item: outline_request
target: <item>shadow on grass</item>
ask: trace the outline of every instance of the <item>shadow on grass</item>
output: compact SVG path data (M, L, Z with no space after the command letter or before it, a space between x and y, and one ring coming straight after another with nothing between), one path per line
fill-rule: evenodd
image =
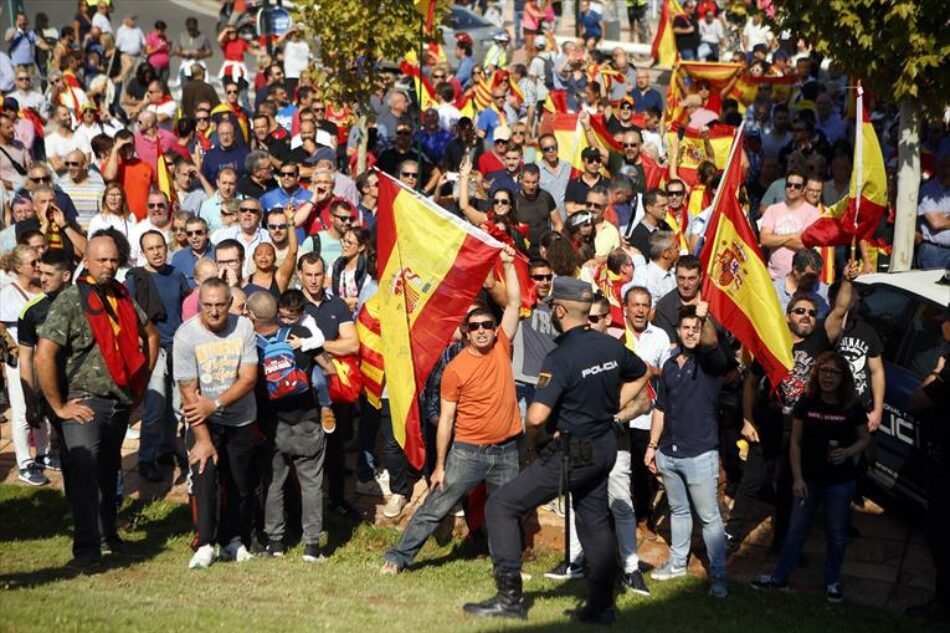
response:
M103 557L99 563L82 568L69 565L53 566L21 572L0 574L0 586L9 589L35 587L84 575L93 575L146 563L164 551L168 540L188 532L190 523L188 508L180 504L156 504L142 500L134 500L127 503L120 513L118 520L126 529L120 528L120 535L131 533L137 535L142 534L144 538L125 541L121 551ZM71 533L67 503L60 492L51 490L39 490L23 497L17 496L0 502L0 515L6 518L0 525L0 533L6 537L12 524L30 524L34 539L47 538ZM153 516L164 509L160 517Z
M68 519L68 508L61 492L48 487L39 489L17 486L7 486L0 500L0 515L3 519L0 523L0 542L41 540L59 535Z

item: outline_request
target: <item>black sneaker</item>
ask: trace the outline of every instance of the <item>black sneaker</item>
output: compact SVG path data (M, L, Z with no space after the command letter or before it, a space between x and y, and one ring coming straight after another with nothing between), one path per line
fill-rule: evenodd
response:
M138 468L139 476L146 481L152 483L158 483L164 481L164 475L158 467L155 462L140 462Z
M276 557L283 557L285 553L285 548L282 542L271 540L265 548L263 553L267 556Z
M102 537L100 544L100 551L102 555L121 554L125 552L125 544L118 535L115 535L110 537Z
M651 595L648 587L645 582L642 572L639 569L632 572L623 574L621 577L621 583L623 587L637 594L647 596Z
M101 563L101 555L99 552L91 551L76 554L66 565L67 567L81 571L86 571L96 567Z
M751 588L758 590L768 590L773 589L788 590L788 582L778 582L772 575L767 574L759 577L751 582Z
M583 578L584 574L583 570L580 566L573 563L568 564L563 561L552 570L544 574L547 578L555 580L567 580Z
M843 602L843 596L838 583L833 583L826 586L826 600L830 603L835 604L839 604Z
M310 543L305 545L302 557L305 562L322 563L326 560L322 553L318 544L314 543Z
M742 543L742 540L727 533L725 536L726 538L726 556L730 555L738 551Z

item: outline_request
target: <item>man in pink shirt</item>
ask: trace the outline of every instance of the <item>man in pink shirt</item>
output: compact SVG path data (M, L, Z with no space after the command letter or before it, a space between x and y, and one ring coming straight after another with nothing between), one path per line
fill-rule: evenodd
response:
M790 170L786 176L785 193L785 202L768 206L759 222L760 234L760 244L764 249L768 249L768 269L772 279L784 278L791 270L794 253L803 248L801 237L803 230L820 217L816 207L808 203L804 198L805 174L797 170Z
M135 150L138 157L152 168L153 173L157 173L158 144L161 143L161 148L169 164L174 152L173 146L177 144L177 137L171 132L159 127L155 113L148 111L141 111L137 117L138 131L134 133Z

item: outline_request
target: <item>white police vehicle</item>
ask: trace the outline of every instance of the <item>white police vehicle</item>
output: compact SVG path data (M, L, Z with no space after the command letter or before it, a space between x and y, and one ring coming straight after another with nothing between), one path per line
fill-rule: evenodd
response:
M948 350L936 320L950 302L950 285L943 284L944 270L862 275L855 281L863 301L862 316L877 332L883 344L883 359L886 376L885 408L881 425L877 433L867 475L887 491L921 506L927 506L925 477L927 460L935 453L929 448L933 438L908 409L908 395L934 367L939 356Z

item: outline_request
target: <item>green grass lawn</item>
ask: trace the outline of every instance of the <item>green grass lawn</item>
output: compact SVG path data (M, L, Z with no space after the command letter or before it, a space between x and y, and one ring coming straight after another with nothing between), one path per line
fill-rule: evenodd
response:
M383 550L397 539L397 530L363 525L346 537L344 525L329 525L331 555L323 566L302 562L298 546L282 559L256 559L246 564L218 563L202 572L188 571L190 527L188 510L180 504L127 502L122 514L129 554L108 557L98 572L83 575L63 566L70 558L71 519L60 491L0 485L0 631L55 633L105 631L242 631L286 633L297 631L479 631L513 629L532 631L573 631L586 628L568 624L561 612L576 605L586 588L583 582L556 583L543 579L543 572L556 564L556 553L542 553L525 569L535 577L524 588L533 605L527 622L477 620L461 613L461 603L490 596L493 591L489 560L463 560L453 555L453 545L428 544L413 570L395 577L378 576ZM830 606L820 597L789 594L761 594L735 585L729 598L722 602L706 596L704 583L693 578L663 584L651 582L652 598L623 594L618 601L620 617L615 630L666 631L795 631L829 633L839 631L926 633L938 629L887 611L847 605Z

